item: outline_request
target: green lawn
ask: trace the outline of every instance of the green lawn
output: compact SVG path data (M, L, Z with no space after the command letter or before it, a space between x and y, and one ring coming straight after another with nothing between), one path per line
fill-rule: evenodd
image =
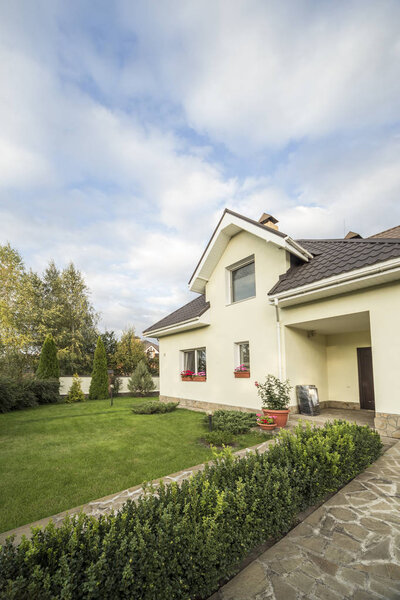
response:
M91 401L87 403L50 405L0 415L0 533L136 485L201 463L211 458L211 451L198 441L206 431L203 414L182 409L166 414L134 415L129 408L139 400L130 398L116 398L112 408L109 401ZM257 444L264 439L260 434L252 432L237 438L239 442L237 449Z

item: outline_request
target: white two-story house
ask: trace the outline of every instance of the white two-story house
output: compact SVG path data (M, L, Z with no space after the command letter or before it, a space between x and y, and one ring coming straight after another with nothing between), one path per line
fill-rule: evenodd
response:
M382 434L400 437L400 226L365 239L351 232L343 239L318 239L296 240L278 230L276 218L264 213L258 222L226 209L221 218L190 279L189 287L197 295L193 300L150 327L143 333L159 340L160 360L160 400L179 400L182 406L210 408L225 407L254 410L261 406L254 383L271 373L290 381L292 385L317 385L321 406L355 408L375 411L375 426ZM206 375L185 381L180 373L186 369ZM243 363L251 376L238 378L234 369ZM293 389L291 410L296 410L296 397Z

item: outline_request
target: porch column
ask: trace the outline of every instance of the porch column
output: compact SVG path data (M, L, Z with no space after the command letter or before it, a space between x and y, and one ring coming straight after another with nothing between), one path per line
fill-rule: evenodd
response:
M371 333L375 396L375 426L378 432L382 435L400 439L400 318L398 310L399 302L393 303L393 296L390 302L384 302L370 312Z

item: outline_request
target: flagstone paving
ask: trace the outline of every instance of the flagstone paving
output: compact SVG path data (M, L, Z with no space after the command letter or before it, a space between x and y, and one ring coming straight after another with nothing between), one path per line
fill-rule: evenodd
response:
M400 599L400 442L397 442L369 468L333 496L276 544L266 551L209 599L211 600L344 600Z

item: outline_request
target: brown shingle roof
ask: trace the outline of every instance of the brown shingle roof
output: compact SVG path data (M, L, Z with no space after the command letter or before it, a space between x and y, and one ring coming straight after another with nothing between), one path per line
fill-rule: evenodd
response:
M400 225L399 225L389 229L373 235L369 237L371 238L395 238L400 239Z
M153 331L180 323L200 316L210 307L210 303L205 301L205 295L200 295L190 302L175 311L159 321L144 331L143 333L148 334Z
M296 240L306 249L313 254L313 258L307 263L292 267L284 274L280 276L276 285L270 290L269 294L275 294L316 282L320 280L368 266L393 258L400 258L400 239L387 239L377 238L359 239L312 240Z

